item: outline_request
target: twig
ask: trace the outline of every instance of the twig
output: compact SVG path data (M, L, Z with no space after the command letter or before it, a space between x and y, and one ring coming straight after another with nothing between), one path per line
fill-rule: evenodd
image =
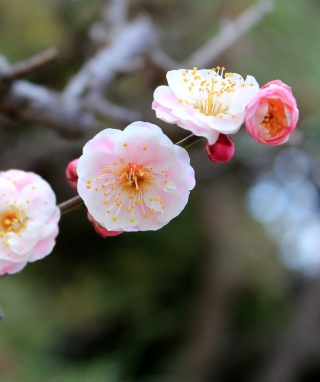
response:
M93 94L87 97L83 103L84 105L84 109L90 111L99 115L107 119L113 118L114 119L128 123L130 123L134 121L141 120L142 115L138 112L124 107L110 102L105 99L96 96Z
M84 205L84 203L81 197L77 195L77 196L74 197L66 201L59 204L58 207L60 208L61 214L63 214L71 211Z
M180 63L171 58L169 55L158 46L154 47L156 48L150 50L149 55L151 61L158 67L165 71L174 70L179 69L183 67L183 64Z
M78 99L87 95L93 92L102 96L106 88L114 79L118 73L122 71L122 68L127 69L128 62L137 55L141 55L149 48L155 44L158 38L153 25L150 19L146 17L140 17L135 20L127 24L111 43L110 45L104 48L88 61L73 79L68 84L63 93L63 97L67 99Z
M24 78L36 72L40 69L57 60L58 54L57 50L54 48L50 48L40 53L20 62L14 65L10 66L6 72L0 75L0 80L11 81L18 79Z
M92 113L84 112L81 108L81 104L73 102L69 102L62 100L59 94L44 87L32 84L29 82L21 80L13 82L6 94L0 101L0 111L7 118L33 123L42 124L53 129L69 138L76 138L81 136L85 131L89 131L94 127L95 121L94 117Z
M185 60L184 65L187 68L196 66L200 68L203 68L209 65L237 40L257 23L267 14L271 12L274 8L274 3L270 0L261 0L250 7L233 20L224 25L219 34L215 36L210 40L194 52Z
M128 21L128 16L129 0L109 0L108 6L106 6L103 12L103 18L110 30L110 32L113 36L117 33L124 28Z

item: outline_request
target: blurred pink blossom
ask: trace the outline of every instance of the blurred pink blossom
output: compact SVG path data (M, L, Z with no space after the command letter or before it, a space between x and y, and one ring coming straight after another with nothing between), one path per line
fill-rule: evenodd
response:
M206 69L198 70L195 68L192 70L172 70L167 73L168 86L161 86L156 89L154 93L154 101L151 107L155 110L157 117L169 123L176 124L198 136L202 136L208 139L210 145L214 144L218 139L219 133L228 134L232 134L236 133L244 122L246 107L259 88L258 84L254 77L248 75L245 82L240 74L232 73L224 73L224 68L217 67L211 70Z
M297 108L297 104L290 87L279 80L275 80L268 83L259 90L248 105L245 121L247 132L258 142L268 145L279 145L284 143L288 140L290 132L295 128L299 117L299 112Z
M189 193L195 184L194 171L190 165L190 159L185 149L173 144L158 126L143 122L134 122L123 130L107 129L97 135L84 146L83 154L79 159L77 170L79 176L78 185L78 191L90 213L98 223L109 231L121 231L156 230L161 228L182 211L188 201Z
M56 198L54 193L49 184L37 174L30 172L26 172L19 170L8 170L10 171L0 172L0 187L1 191L0 204L0 275L7 273L11 274L20 271L27 263L41 259L49 254L52 250L55 244L55 239L58 234L58 222L60 218L60 211L56 204Z
M235 152L235 146L233 140L230 136L222 134L220 134L217 141L212 145L207 144L205 148L205 150L210 160L216 163L221 163L228 162L233 156Z

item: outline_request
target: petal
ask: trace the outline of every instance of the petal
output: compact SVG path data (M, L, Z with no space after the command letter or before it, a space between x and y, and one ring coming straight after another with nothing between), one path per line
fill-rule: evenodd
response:
M13 274L18 272L24 268L26 266L27 262L25 261L17 262L13 262L8 260L4 260L0 259L0 275L9 274Z
M112 129L105 129L99 133L85 145L83 149L83 153L86 153L90 151L97 151L114 152L114 147L118 138L120 137L122 133L120 130Z
M90 179L92 180L98 177L103 175L102 169L109 165L112 165L114 162L119 160L119 156L115 153L100 151L88 151L81 156L78 163L77 170L78 175L81 179L86 181Z
M120 137L117 142L115 148L115 152L120 156L124 158L127 163L131 163L140 164L148 161L155 156L158 152L160 148L160 144L159 139L155 133L143 127L135 126L129 128L125 129Z

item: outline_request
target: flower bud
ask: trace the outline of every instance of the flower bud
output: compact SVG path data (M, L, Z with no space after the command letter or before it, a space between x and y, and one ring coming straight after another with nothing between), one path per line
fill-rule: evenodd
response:
M259 90L252 99L247 107L245 121L247 132L258 142L268 145L279 145L284 143L288 140L290 132L294 129L297 123L299 115L297 104L290 87L279 80L275 80L268 83Z
M104 238L109 237L120 235L124 231L109 231L105 228L100 225L92 216L88 211L87 214L88 219L92 224L94 228L99 235Z
M73 189L77 189L77 185L78 179L77 169L78 159L75 159L69 163L66 169L66 177L69 184Z
M235 150L235 146L233 141L231 137L227 135L223 134L220 133L218 139L214 144L210 145L209 144L208 142L206 145L205 150L210 160L216 163L222 163L227 162L233 157Z

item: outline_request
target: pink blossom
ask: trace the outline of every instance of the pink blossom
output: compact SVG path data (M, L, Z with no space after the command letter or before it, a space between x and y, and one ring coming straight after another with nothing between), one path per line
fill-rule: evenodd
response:
M182 211L188 201L189 191L195 186L194 172L190 164L190 160L186 150L173 144L158 126L143 122L134 122L122 131L113 129L106 129L97 135L84 146L83 154L79 159L77 170L79 176L78 183L78 191L90 213L98 223L109 231L119 231L158 230Z
M268 83L260 89L252 99L248 106L245 121L247 132L258 142L268 145L279 145L284 143L288 140L290 132L294 129L297 123L299 115L297 104L290 87L279 80L275 80Z
M210 160L216 163L222 163L227 162L233 157L235 150L235 146L233 141L231 137L227 135L221 134L220 134L217 141L213 145L209 145L209 143L206 144L205 150Z
M73 161L69 162L69 163L66 169L66 177L69 184L73 189L77 189L77 183L78 179L77 170L78 159L74 159Z
M10 171L0 172L0 187L1 191L0 202L0 275L7 273L11 274L20 271L29 262L33 262L47 256L52 250L55 244L55 239L58 233L58 223L60 216L60 211L56 204L56 198L54 193L49 184L37 174L30 172L26 172L19 170L8 170Z
M214 144L218 139L219 133L228 134L233 134L237 132L241 126L244 120L246 108L251 99L258 90L259 86L254 77L248 75L245 82L240 74L232 73L224 73L224 68L211 69L213 70L204 69L199 71L195 68L192 70L172 70L167 73L168 86L161 86L156 89L154 93L154 100L152 107L156 112L157 117L169 123L176 124L198 136L202 136L208 139L210 145Z

